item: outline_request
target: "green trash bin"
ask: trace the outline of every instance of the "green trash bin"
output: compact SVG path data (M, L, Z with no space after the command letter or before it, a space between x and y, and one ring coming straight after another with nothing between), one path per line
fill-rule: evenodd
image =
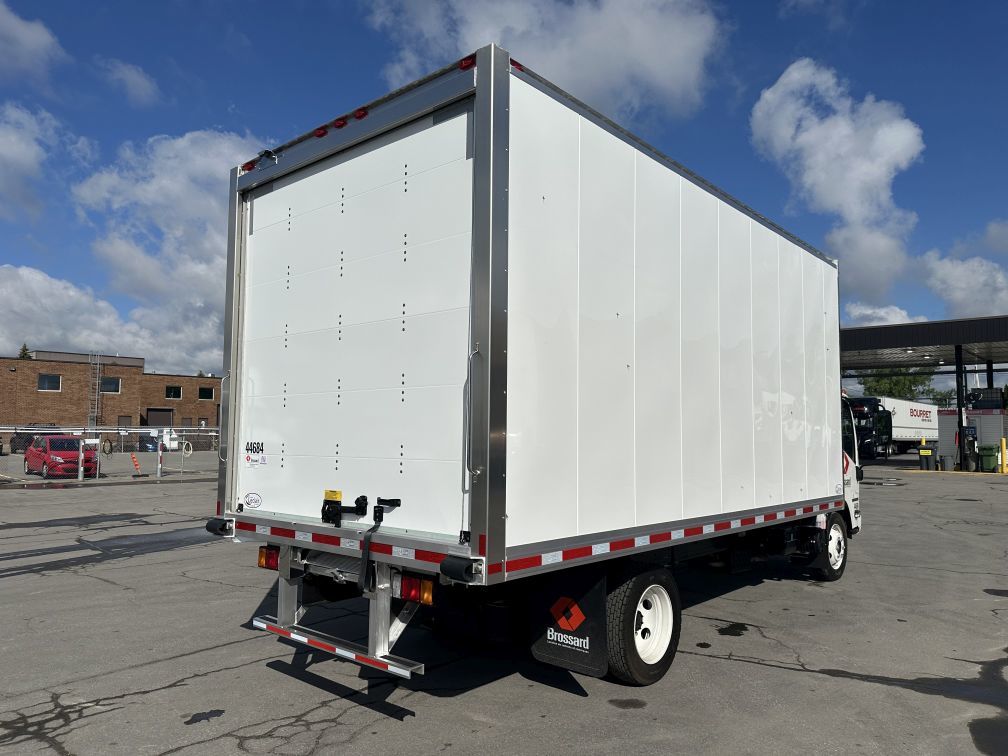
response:
M984 472L996 472L997 468L997 460L1000 449L1000 445L979 445L980 465L980 469Z

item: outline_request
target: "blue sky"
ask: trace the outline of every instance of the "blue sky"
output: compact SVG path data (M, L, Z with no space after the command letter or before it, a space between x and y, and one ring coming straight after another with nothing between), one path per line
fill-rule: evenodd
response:
M1008 311L1008 197L1004 131L1008 116L1008 6L996 2L907 4L866 0L791 0L728 3L699 0L560 2L289 2L42 3L0 0L0 221L0 353L12 353L19 345L142 354L161 370L219 370L227 168L490 41L502 42L518 59L620 121L670 155L841 261L843 318L847 324L998 314Z

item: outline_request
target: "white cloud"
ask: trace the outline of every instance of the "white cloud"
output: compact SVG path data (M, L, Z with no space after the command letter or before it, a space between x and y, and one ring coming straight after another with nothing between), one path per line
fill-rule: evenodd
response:
M139 144L125 143L113 161L73 187L72 194L80 209L95 221L101 234L92 246L113 288L141 304L129 313L127 322L151 337L144 353L151 367L163 371L220 370L222 355L222 316L225 287L226 249L226 216L229 169L255 153L262 141L246 135L207 130L190 132L179 137L157 136Z
M907 311L894 305L878 306L870 305L860 302L848 302L844 309L848 326L861 326L884 325L924 321L928 319L923 316L910 316Z
M958 318L1002 314L1008 312L1008 275L1003 267L989 260L979 257L960 259L941 256L937 250L931 250L920 258L926 283L931 290L946 303L949 316Z
M903 239L916 223L916 215L895 205L891 190L895 176L917 160L925 148L920 127L904 115L901 105L868 95L856 101L834 71L804 57L792 64L771 87L764 90L753 109L750 120L754 144L763 155L775 161L788 177L795 195L812 210L837 215L839 223L827 236L827 248L841 260L840 271L844 294L879 303L907 262Z
M111 304L96 297L91 290L48 275L34 268L0 265L0 300L6 303L6 316L0 320L0 354L14 355L22 343L26 342L33 348L89 352L94 351L143 355L153 342L152 334L136 323L124 321Z
M135 106L143 107L155 104L161 99L161 94L156 81L139 66L116 59L96 57L95 61L107 81L123 90L129 102Z
M560 0L546 0L533 4L516 0L446 0L421 4L404 0L381 0L370 8L369 20L373 27L388 34L399 46L399 54L383 71L391 86L399 86L493 41L503 46L514 56L582 100L619 118L633 118L649 110L681 116L692 112L699 106L707 82L709 61L727 31L706 0L597 0L571 3Z
M844 297L860 298L876 304L885 302L892 283L904 274L909 258L902 239L888 232L865 226L848 224L835 227L826 234L826 248L840 260L839 269L841 291Z
M51 66L69 58L52 32L40 21L28 21L16 15L4 2L0 1L0 80L15 80L26 79L38 83L45 83Z
M993 220L987 224L984 235L984 243L992 250L997 252L1008 253L1008 219L1004 220Z
M24 213L35 218L40 211L42 204L37 192L38 185L43 173L43 165L51 149L59 140L60 126L54 117L44 110L31 111L17 104L8 102L0 106L0 165L4 166L0 172L0 218L14 220Z

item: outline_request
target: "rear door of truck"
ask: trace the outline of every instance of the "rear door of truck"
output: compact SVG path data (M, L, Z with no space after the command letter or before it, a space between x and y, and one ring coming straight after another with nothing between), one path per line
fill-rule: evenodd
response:
M346 505L363 495L372 507L378 498L400 500L403 505L386 513L382 530L455 539L469 518L464 472L467 361L469 357L472 200L472 110L471 99L430 114L252 190L245 196L240 274L235 291L240 298L236 367L232 376L236 413L230 453L232 509L240 503L246 513L318 523L325 490L339 490ZM344 525L371 525L371 506L365 517L344 516Z

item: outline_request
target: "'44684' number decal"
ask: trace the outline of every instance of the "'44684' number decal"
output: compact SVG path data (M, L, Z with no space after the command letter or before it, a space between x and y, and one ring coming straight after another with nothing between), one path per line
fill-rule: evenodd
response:
M264 453L264 446L263 442L248 441L245 446L245 454L260 454Z

